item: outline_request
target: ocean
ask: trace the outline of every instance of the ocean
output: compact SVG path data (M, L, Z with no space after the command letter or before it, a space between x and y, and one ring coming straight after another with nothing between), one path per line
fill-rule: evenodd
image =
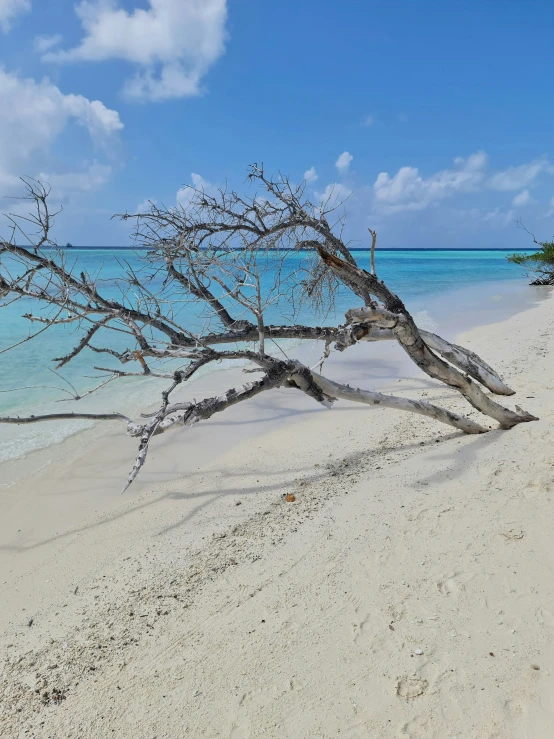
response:
M517 304L517 295L523 299L529 290L523 269L506 261L507 250L381 250L376 251L377 274L403 300L422 328L440 331L448 328L448 335L481 322L489 323L509 313L509 307ZM71 384L81 393L99 383L100 374L94 366L116 367L118 361L108 355L98 355L86 350L60 371L61 377L51 371L55 363L49 360L63 355L77 342L75 328L71 324L50 328L31 341L25 342L8 352L0 353L0 415L71 411L117 410L130 415L144 409L144 378L127 379L113 383L98 393L77 403L65 400ZM59 441L91 424L86 421L16 427L0 425L0 461L16 458ZM74 248L65 253L76 270L98 275L106 292L116 295L118 278L122 276L126 262L135 268L140 263L141 253L118 249ZM28 312L37 313L37 307L25 301L18 301L1 309L0 351L23 340L41 327L21 317ZM320 325L341 323L346 309L356 306L357 300L346 289L338 294L335 311L315 321L308 313L301 315L299 320ZM193 305L183 305L180 315L182 321L197 323ZM267 317L270 322L285 323L280 316L281 308L274 306ZM110 339L114 348L127 348L128 341L115 336ZM368 266L368 253L356 252L360 267ZM221 371L225 366L218 365L205 368L204 372ZM172 370L178 365L173 361Z

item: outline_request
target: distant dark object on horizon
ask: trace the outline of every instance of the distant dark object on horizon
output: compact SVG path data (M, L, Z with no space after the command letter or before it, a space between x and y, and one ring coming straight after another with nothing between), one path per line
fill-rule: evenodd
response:
M67 248L71 248L74 246L69 242L67 242L65 246Z

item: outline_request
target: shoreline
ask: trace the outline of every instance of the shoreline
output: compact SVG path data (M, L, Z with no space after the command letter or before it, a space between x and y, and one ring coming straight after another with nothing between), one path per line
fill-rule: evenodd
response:
M152 481L144 480L143 487L134 498L120 499L115 509L101 511L81 529L64 534L40 545L24 544L18 555L26 557L26 573L12 569L9 590L3 587L3 598L12 614L1 642L7 654L10 649L25 656L21 663L11 660L12 651L8 656L9 691L14 690L14 705L21 701L23 716L7 717L9 727L44 718L51 736L68 736L70 722L81 722L77 735L81 737L108 736L109 726L118 726L116 736L135 737L138 729L119 698L111 704L106 691L115 679L124 683L122 690L126 700L131 701L140 717L138 698L128 692L140 688L136 695L150 702L152 715L142 716L157 736L175 737L177 729L165 726L156 706L164 689L171 697L172 720L191 721L193 736L257 736L255 728L263 725L270 736L308 736L302 730L286 724L286 732L271 727L273 719L283 719L282 703L299 703L293 711L303 727L313 730L320 718L309 709L318 693L318 686L310 685L311 698L303 704L302 691L307 691L306 676L287 677L281 672L284 668L275 655L274 646L300 637L302 630L289 631L293 623L301 624L312 634L310 624L319 623L329 649L332 642L334 620L317 616L319 597L312 589L312 580L319 582L330 602L327 606L346 628L347 621L360 622L354 629L353 643L362 644L368 635L366 660L385 660L383 664L400 659L387 639L371 635L384 618L382 609L387 607L378 591L372 595L379 604L378 615L366 590L372 591L373 585L363 572L381 571L381 584L387 583L381 569L404 572L410 563L397 559L400 553L392 541L398 539L401 551L409 538L412 549L426 548L426 534L441 535L442 519L449 520L448 503L459 506L463 486L459 487L459 479L472 474L472 485L480 486L480 477L470 469L478 459L476 470L489 470L484 475L491 491L496 473L490 471L500 459L487 459L490 450L516 458L523 468L519 478L530 472L520 459L522 447L530 454L530 437L536 445L548 433L548 418L552 411L546 394L537 404L539 391L534 391L535 398L527 399L525 390L529 381L535 385L540 363L546 361L542 349L552 334L540 321L552 323L552 295L501 323L472 329L462 343L483 355L519 391L514 400L542 417L538 424L525 424L509 432L492 432L478 441L452 433L440 425L406 414L341 405L331 412L307 408L296 413L304 413L304 418L250 439L245 439L206 463L201 460L189 477L156 484L152 491ZM251 666L252 674L237 681L275 683L275 688L244 693L250 697L235 702L231 688L223 685L225 675L212 675L209 667L202 667L202 659L211 666L216 655L220 653L231 678L235 665L248 658L244 651L238 655L233 647L236 642L249 651L252 646L256 655L266 654L279 679L275 681L260 663ZM433 586L445 603L456 611L458 600L472 589L468 586L478 575L467 579L465 572L451 571L439 561L441 557L456 563L456 555L465 563L468 570L474 569L457 532L451 522L445 526L456 545L451 550L439 548L440 558L430 568L444 570L444 579ZM29 665L35 650L39 653L39 664L58 663L51 671L61 685L65 679L71 686L63 703L42 707L39 700L25 692L25 677L35 685L34 671ZM391 688L395 700L403 697L400 693L420 690L424 685L421 701L426 703L442 691L433 668L425 656L426 669L415 677L407 673L397 679L387 673L386 685ZM75 672L90 656L86 649L88 637L102 643L109 638L104 618L110 622L115 645L108 644L106 661L94 662L99 675L97 684L91 684L90 676L77 679L86 687L75 685ZM452 402L448 389L434 383L423 375L395 382L394 392L439 399L447 403ZM188 637L177 641L185 662L155 658L163 675L156 675L156 683L150 684L146 677L152 680L150 665L152 644L165 639L174 644L176 633L184 629ZM347 678L334 662L335 698L331 698L331 706L340 706L341 727L353 726L352 719L345 714L348 690L337 688ZM206 691L208 674L221 686L221 695L212 695L215 708L194 699L193 682L198 680ZM507 533L520 531L516 513L498 508L492 511L495 524L501 519ZM322 579L315 561L294 586L289 577L295 577L315 555L316 550L327 568L332 588ZM407 619L400 606L394 604L391 597L390 624L394 630L385 629L385 637L400 638L396 624ZM454 460L458 452L467 465L457 464L458 474L453 478L446 474L441 461L445 453ZM385 723L374 727L369 718L360 717L360 737L366 729L379 730L378 736L397 736L387 732L387 721L395 714L389 713ZM371 564L353 573L344 568L345 551L355 559L370 557ZM433 718L427 715L418 733L414 728L413 736L444 738L448 734L434 733ZM387 710L398 704L390 702L377 674L371 674L371 684ZM321 711L327 722L321 729L321 736L336 736L332 708ZM283 582L298 588L299 603L291 604L290 594L283 600L278 594ZM213 642L217 632L216 623L238 641L216 647ZM382 531L381 549L370 556L367 549L371 545L374 525ZM181 593L170 609L158 608L168 589ZM309 641L301 640L297 645L304 656L313 666L315 657ZM400 654L413 660L413 637L402 636L408 647L397 648ZM367 368L363 356L355 357L353 353L349 371L359 365L358 370L367 377ZM339 564L348 586L344 588L347 602L339 607L341 582L336 568ZM148 628L128 614L141 607L147 612ZM234 612L253 626L248 639L241 630ZM96 701L106 706L106 718L93 717L91 712ZM288 506L282 502L281 493L293 490L298 504ZM403 717L416 706L415 695L400 704ZM278 623L273 620L272 637L264 636L259 623L269 623L277 613ZM476 509L487 508L487 500L472 492L470 497ZM165 464L172 453L178 452L177 442L164 443ZM529 368L526 355L520 355L524 345L535 352L535 364ZM225 697L232 703L235 714L226 713L218 702ZM422 468L429 481L413 489L413 481L422 476ZM419 582L416 554L412 551L414 582ZM118 660L131 661L135 671L117 667ZM396 495L401 496L407 509L405 518L397 504ZM140 643L133 656L128 650L136 635ZM358 705L367 713L368 707L352 687ZM269 602L263 607L256 605L258 591ZM282 691L277 685L285 684L287 679L298 686ZM433 606L438 607L426 585L421 596L430 598ZM97 488L99 494L105 481L105 463ZM509 671L503 677L513 690L513 673ZM364 508L369 516L360 529L360 512ZM513 495L506 502L511 506L522 502ZM512 545L523 540L527 547L529 539L507 538ZM513 334L516 329L520 334L520 344L514 345ZM53 659L62 642L70 646ZM269 716L272 701L282 707ZM301 597L302 585L310 595L304 603ZM283 397L270 409L274 414L282 404ZM388 587L398 590L407 586L392 582ZM326 693L328 680L326 676L323 693L329 699L333 693ZM375 652L375 639L386 645ZM547 668L543 666L539 677L547 679ZM302 666L293 660L296 672L303 672ZM298 717L299 705L304 705L302 721ZM304 617L299 619L293 608L300 608ZM182 672L185 666L186 676L176 677L175 670ZM256 621L255 615L261 607L264 615ZM541 478L539 489L544 490L547 482ZM458 515L469 520L467 512L458 511ZM535 733L533 739L553 735ZM437 499L431 504L425 498L434 495ZM531 694L534 682L524 687ZM66 503L70 492L60 496ZM375 509L367 508L369 497ZM186 683L187 687L182 695L178 692ZM359 531L352 543L350 534ZM389 489L395 493L392 497L384 492ZM47 639L54 639L54 645L47 645ZM462 685L458 689L467 701ZM453 707L452 721L458 721ZM463 702L458 706L461 716L463 712ZM176 684L172 687L167 684L172 678ZM413 528L418 538L408 534ZM210 443L209 430L204 441ZM25 626L33 618L32 628ZM468 619L463 611L458 617ZM213 733L209 733L208 725L214 727ZM188 638L192 634L193 650ZM412 594L403 591L405 599ZM154 641L147 645L152 633ZM464 662L464 670L472 669ZM533 630L530 636L539 639ZM57 615L63 614L63 624ZM315 644L321 645L314 634ZM77 627L81 636L75 637ZM204 656L195 656L196 650Z
M39 554L53 536L62 540L97 518L116 514L121 508L120 494L136 454L137 441L127 436L121 424L113 422L90 424L89 428L74 432L57 444L48 445L25 456L3 462L0 489L0 573L8 569L14 576L35 565ZM125 497L133 500L159 484L193 476L204 466L250 438L281 428L303 417L327 412L304 395L280 389L252 400L187 430L178 429L155 440L146 465ZM431 315L424 311L413 311L419 324L451 338L463 328L477 327L485 311L488 318L503 320L540 302L545 296L544 289L527 287L507 281L500 281L470 290L463 288L438 295L426 302ZM397 392L399 381L427 377L417 369L400 348L390 341L358 345L343 353L332 353L325 366L327 375L339 381L381 391ZM176 393L176 400L215 396L246 381L242 369L235 365L197 376ZM321 341L296 347L296 354L304 362L312 366L321 356ZM101 395L89 401L98 404L82 409L97 412L107 410ZM129 413L129 409L123 404L108 409ZM159 381L160 389L165 387L165 381ZM35 427L41 432L42 423Z
M534 252L535 248L508 248L492 247L484 249L482 248L466 248L460 247L456 248L424 247L417 248L397 247L376 247L375 251L389 252L404 251L448 251L457 252L461 251L478 252L486 251L503 252ZM130 252L137 251L150 250L151 247L131 246L78 246L72 245L69 247L60 245L54 247L48 246L42 247L46 250L57 250L61 249L63 251L67 248L78 250L126 250ZM358 252L369 252L368 247L354 247L350 246L348 250ZM291 251L288 249L280 249L269 247L267 251ZM243 251L239 246L235 251Z
M98 424L70 436L57 445L51 445L25 457L2 463L2 480L9 480L0 487L0 583L10 588L22 578L29 583L15 599L16 609L31 597L34 587L32 574L44 558L57 553L88 529L118 516L133 516L147 498L162 485L197 479L203 468L247 445L251 439L284 429L306 418L323 419L329 412L302 394L280 389L263 395L189 429L177 429L158 438L149 453L148 462L129 491L122 496L121 492L136 454L137 440L126 435L119 423ZM343 353L332 353L325 366L328 375L339 381L396 394L418 385L418 378L425 384L431 382L393 341L358 345ZM235 366L197 377L181 391L183 399L216 395L245 381L243 371ZM544 288L527 288L523 302L488 303L500 313L518 314L544 299ZM483 314L482 299L470 310L467 291L459 290L457 302L464 304L464 317L475 324ZM312 365L320 356L320 341L300 348L302 361ZM370 413L371 408L340 402L330 413ZM50 589L63 592L65 575L61 572L49 577ZM73 564L76 576L85 576L91 569L86 558ZM0 613L0 629L7 623L9 610ZM503 283L504 288L511 288L520 301L521 295L516 286ZM436 329L451 337L443 323ZM431 305L440 313L440 299Z
M506 260L491 252L475 250L476 257L455 256L453 251L440 250L427 256L410 257L408 252L403 256L396 251L382 257L383 276L403 298L414 316L420 311L427 317L429 303L442 303L437 315L450 315L449 296L459 297L461 304L465 294L469 295L469 303L475 303L475 294L481 291L485 294L495 289L512 292L523 287L524 280L519 269L507 264ZM36 356L49 356L55 345L57 353L61 356L73 346L66 333L55 330L46 343L40 337L31 354L26 344L15 351L10 362L5 362L0 369L0 384L5 389L0 395L1 415L24 415L45 413L60 409L59 400L68 400L67 387L61 390L50 386L60 384L48 373L38 372ZM87 427L87 422L81 421L8 428L0 424L0 459L2 463L31 454L37 449L46 448L53 440L57 443ZM82 399L77 406L83 410L93 412L99 405L131 416L143 410L142 393L151 393L156 382L150 380L147 387L137 377L132 381L123 380L111 384L100 393ZM65 368L62 374L84 394L94 384L84 379L87 375L94 375L92 358L83 354ZM8 316L7 340L17 342L27 335L27 326L15 309ZM343 311L351 307L351 297L341 293L338 300L337 315L327 322L334 324L343 321ZM83 266L89 269L99 268L106 262L93 257L83 257ZM18 388L23 376L27 379L20 391L6 392L7 388ZM107 279L117 279L117 274L107 266ZM141 369L130 364L126 369ZM481 317L477 316L475 323L481 322ZM169 370L177 366L170 363ZM161 393L163 381L158 387ZM450 328L446 320L446 331Z
M417 322L423 328L452 336L462 330L468 330L481 324L483 311L487 310L492 322L502 321L541 299L541 288L532 287L515 280L497 280L454 289L439 290L438 294L411 299L409 307ZM0 490L27 475L32 475L45 466L67 458L66 446L71 451L71 438L82 435L84 444L88 445L104 435L107 423L75 421L64 424L57 422L18 427L0 426L0 461L5 471L0 482ZM137 379L120 384L116 383L103 391L71 406L84 412L100 412L117 411L132 416L144 410L141 390L147 390L154 398L156 390L152 381ZM237 373L229 371L242 365L231 361L227 368L216 365L201 369L188 383L188 387L201 387L207 394L220 392L237 381ZM293 354L300 348L301 359L312 357L321 349L317 342L292 345L284 347ZM2 446L8 437L11 446L24 447L30 443L26 435L32 438L33 433L44 439L22 453L10 456ZM35 404L25 407L7 408L5 413L11 415L37 413ZM41 399L38 412L55 412L59 407L53 399L48 403ZM379 346L373 344L372 353L377 363L382 359ZM390 377L378 377L381 384L373 389L380 390ZM216 382L223 376L230 377L228 384ZM157 385L160 392L165 388L165 381L160 380ZM348 356L343 354L342 364L348 365ZM462 310L453 310L452 304L463 306ZM340 323L340 314L335 319ZM313 345L318 345L315 354ZM488 294L482 298L480 292Z

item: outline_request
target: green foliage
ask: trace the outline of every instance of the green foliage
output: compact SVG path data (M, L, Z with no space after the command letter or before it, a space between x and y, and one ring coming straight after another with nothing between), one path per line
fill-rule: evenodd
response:
M537 252L529 254L511 254L507 256L507 261L520 265L530 265L536 270L542 272L550 272L554 271L554 241L549 242L536 242L541 249Z
M516 253L507 256L507 261L520 265L525 264L528 259L528 255Z

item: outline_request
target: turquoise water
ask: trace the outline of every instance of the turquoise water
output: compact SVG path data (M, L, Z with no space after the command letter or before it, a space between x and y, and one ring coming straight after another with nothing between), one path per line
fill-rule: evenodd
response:
M422 327L432 328L457 322L463 328L465 314L481 300L493 299L497 289L526 285L524 270L506 261L506 252L495 251L415 250L379 250L376 254L377 273L404 301ZM52 327L36 338L0 356L0 414L74 410L74 402L58 402L66 396L56 386L69 387L48 369L55 364L44 360L64 355L79 339L72 325ZM68 256L78 272L84 269L88 274L99 273L105 292L117 294L117 280L122 274L122 258L135 267L140 262L140 254L104 249L73 249ZM80 401L79 409L91 411L92 403L102 403L104 410L120 410L131 413L141 405L141 379L114 383L91 400ZM41 325L23 319L21 314L29 312L37 313L37 307L21 300L1 309L0 351L22 340L39 329ZM117 359L84 351L61 371L62 376L82 392L96 384L94 366L116 367ZM53 431L37 431L37 426L21 431L26 443L14 442L14 427L4 427L0 432L0 457L12 456L28 445L44 445ZM301 315L300 320L317 324L342 322L345 310L357 304L357 300L347 289L338 294L336 311L315 321L311 315ZM180 318L186 326L198 321L192 313L193 307L185 305L181 308ZM125 336L123 343L116 333L108 339L114 348L133 348ZM282 305L269 310L268 322L282 323ZM368 267L368 254L357 251L356 257L360 266ZM66 432L57 427L56 440ZM83 426L73 423L71 429Z

